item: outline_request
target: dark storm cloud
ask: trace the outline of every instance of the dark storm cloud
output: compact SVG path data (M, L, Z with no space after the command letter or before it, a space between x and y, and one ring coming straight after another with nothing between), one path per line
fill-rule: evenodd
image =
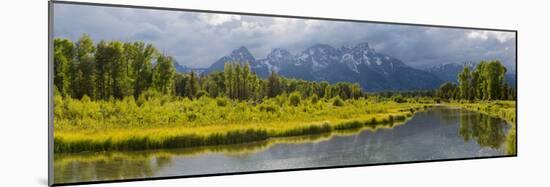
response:
M295 54L314 44L322 43L338 47L345 45L354 45L361 42L367 42L378 51L399 58L409 65L417 67L445 63L457 63L482 60L499 59L511 70L515 70L515 37L513 33L458 29L378 24L295 19L217 14L211 14L168 11L56 4L55 8L54 21L54 36L76 40L84 33L88 33L96 40L144 41L154 44L160 51L173 56L182 64L194 67L206 67L222 56L241 46L247 46L256 58L263 58L274 48L285 48Z

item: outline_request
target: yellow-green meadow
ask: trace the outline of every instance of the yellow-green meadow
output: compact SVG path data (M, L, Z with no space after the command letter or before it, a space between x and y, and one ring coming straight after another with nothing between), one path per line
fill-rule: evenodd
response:
M299 105L293 106L286 97L284 95L259 103L231 100L224 98L212 98L204 97L193 100L169 97L154 97L138 102L131 98L115 101L92 101L87 99L79 100L68 98L56 97L54 136L56 152L68 152L153 149L162 148L175 148L212 145L232 144L263 140L273 137L280 137L315 134L339 130L384 124L391 124L404 121L413 115L415 111L421 110L433 104L428 100L420 102L400 103L389 101L379 101L364 99L341 101L343 104L335 104L335 99L301 100Z

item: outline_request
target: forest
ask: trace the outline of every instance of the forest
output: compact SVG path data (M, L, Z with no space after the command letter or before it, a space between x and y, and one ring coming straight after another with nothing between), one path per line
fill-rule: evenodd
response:
M217 72L206 75L198 75L193 72L187 74L176 72L173 58L160 53L152 45L141 42L125 43L118 41L105 42L101 40L95 47L89 35L84 35L75 43L65 39L55 39L54 64L54 84L57 91L64 96L79 99L87 97L93 100L121 99L132 96L138 98L150 94L177 96L193 99L205 96L214 97L227 97L231 99L243 100L260 101L264 98L272 98L285 93L289 94L296 92L302 97L324 97L328 98L339 97L343 99L355 99L364 96L359 84L343 83L330 84L326 81L318 82L299 80L281 77L273 71L267 80L263 80L250 70L248 62L232 62L226 64L223 72Z
M382 128L403 122L414 114L438 103L448 103L483 112L515 122L515 116L510 120L511 112L515 113L515 89L505 82L506 68L498 61L482 61L475 67L465 67L457 78L457 84L448 82L433 90L392 91L384 92L367 92L356 83L340 82L336 83L309 81L283 77L272 71L268 78L263 79L250 70L248 62L227 62L223 71L204 74L176 72L173 58L160 52L153 45L142 42L98 41L95 45L91 38L85 34L75 42L60 38L54 39L54 151L61 153L91 151L126 150L190 147L241 143L277 137L320 133L353 128ZM504 112L490 106L507 105Z

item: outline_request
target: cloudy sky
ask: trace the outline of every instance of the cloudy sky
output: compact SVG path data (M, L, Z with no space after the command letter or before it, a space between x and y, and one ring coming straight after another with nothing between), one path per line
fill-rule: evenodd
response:
M295 54L314 44L327 44L337 47L344 45L353 45L367 41L375 50L400 59L410 66L419 67L436 64L465 62L496 59L501 60L511 71L515 70L515 35L511 32L503 32L457 29L398 25L328 21L266 17L172 11L59 4L54 6L54 36L76 40L86 32L95 40L143 41L154 44L160 51L176 58L180 64L192 67L207 67L222 56L241 46L246 46L257 59L263 58L274 48L284 48Z

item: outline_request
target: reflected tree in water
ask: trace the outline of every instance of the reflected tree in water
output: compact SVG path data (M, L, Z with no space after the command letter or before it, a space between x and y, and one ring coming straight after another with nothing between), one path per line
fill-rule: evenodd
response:
M55 182L62 182L87 181L111 180L115 180L133 178L142 178L151 177L163 168L171 164L172 161L170 156L161 155L139 154L111 154L94 157L94 153L89 155L63 160L63 158L54 164L54 170L60 174L55 176Z
M474 113L468 112L470 114L465 114L461 115L459 133L463 138L465 142L469 142L471 140L475 140L480 146L493 148L498 150L507 138L507 132L509 127L503 120L478 113Z

